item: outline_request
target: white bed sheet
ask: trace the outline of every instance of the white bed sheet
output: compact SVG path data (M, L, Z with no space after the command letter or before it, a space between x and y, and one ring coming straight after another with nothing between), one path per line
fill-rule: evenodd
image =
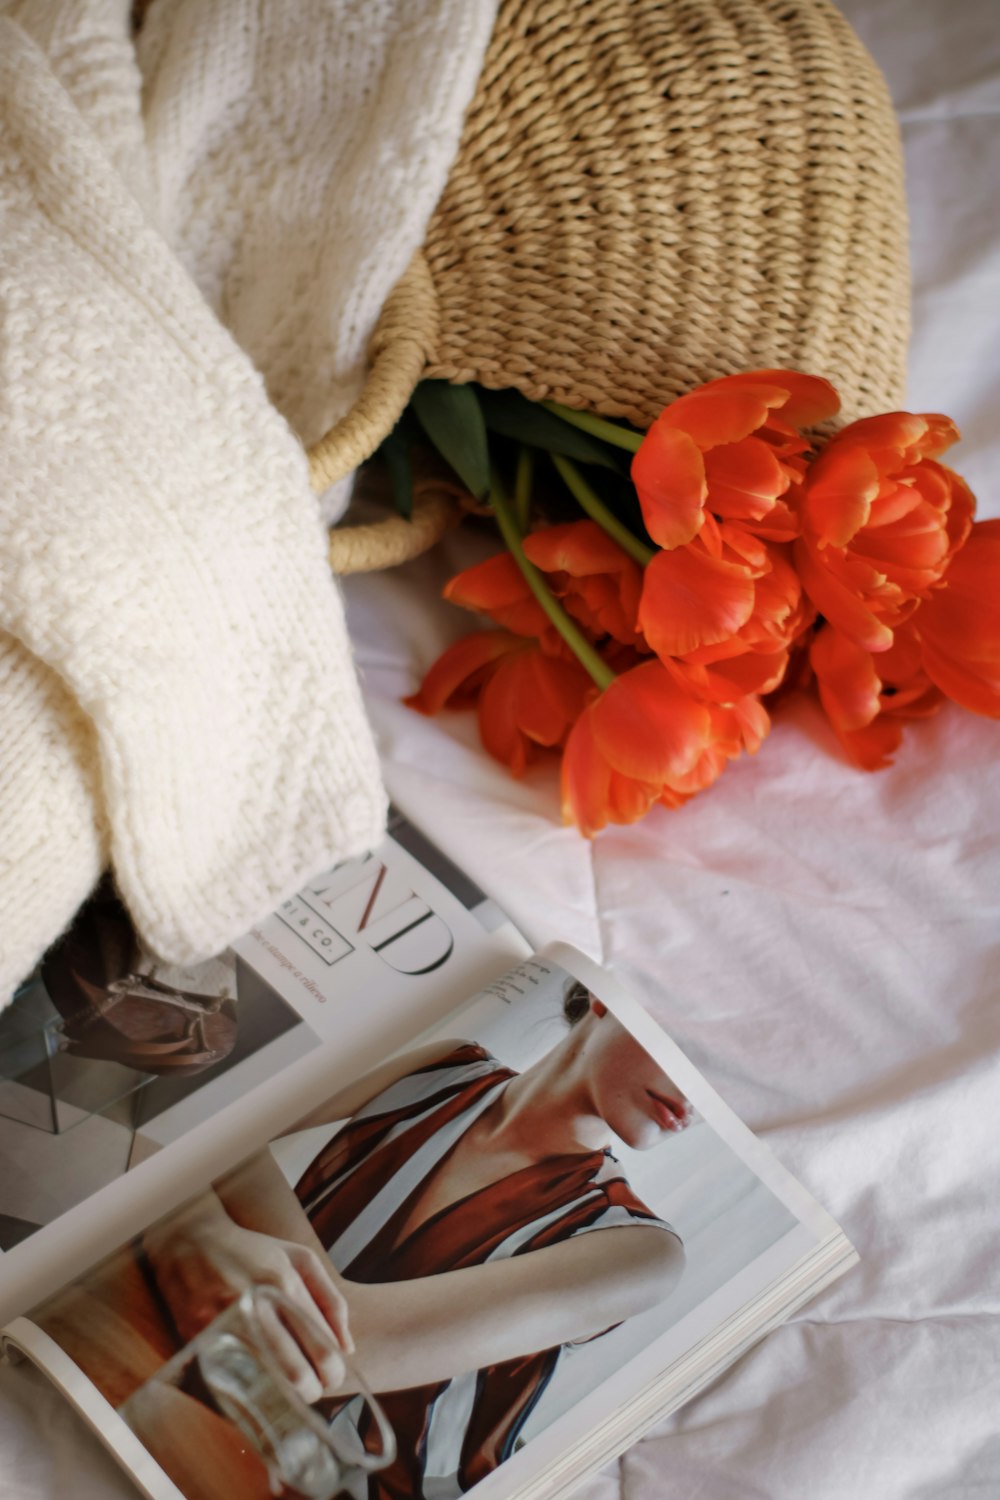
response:
M718 1089L841 1221L862 1254L861 1266L760 1345L718 1383L582 1488L580 1500L655 1500L667 1494L722 1500L976 1500L1000 1493L1000 727L951 709L910 731L895 768L871 778L842 764L819 714L802 705L781 721L757 759L734 766L707 797L586 844L554 822L555 778L543 770L517 785L484 759L465 715L425 722L397 704L457 626L450 611L429 601L470 542L461 540L397 574L349 584L351 623L394 790L536 941L562 936L628 976L664 984L658 1015ZM909 406L953 414L966 437L952 459L977 491L981 516L1000 515L1000 175L996 144L1000 98L1000 12L993 0L844 0L843 7L887 73L904 127L912 224L915 320ZM7 1500L115 1500L134 1491L45 1383L23 1371L0 1371L0 1494Z

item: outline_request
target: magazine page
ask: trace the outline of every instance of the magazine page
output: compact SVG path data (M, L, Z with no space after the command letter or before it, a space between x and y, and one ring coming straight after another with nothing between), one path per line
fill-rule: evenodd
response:
M132 1212L136 1228L188 1191L205 1158L203 1180L244 1156L258 1121L300 1111L303 1088L328 1086L337 1067L354 1068L373 1050L397 1049L529 949L500 911L418 831L395 813L382 846L317 878L226 953L196 969L176 970L140 954L127 914L107 887L100 889L0 1020L0 1319L41 1296L41 1277L58 1286L86 1254L100 1254L130 1232L122 1215Z
M824 1248L840 1241L842 1266L851 1255L835 1223L741 1125L649 1015L582 955L559 944L520 963L416 1043L325 1098L256 1154L32 1311L30 1324L85 1373L115 1418L101 1433L112 1448L122 1420L150 1456L138 1479L149 1495L218 1500L240 1495L389 1500L533 1494L567 1464L567 1454L654 1388L666 1392L665 1377L711 1345L707 1369L745 1345L750 1332L801 1297Z

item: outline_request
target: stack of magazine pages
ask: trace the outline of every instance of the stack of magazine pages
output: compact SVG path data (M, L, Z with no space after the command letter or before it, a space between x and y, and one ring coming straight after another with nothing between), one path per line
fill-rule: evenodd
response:
M395 814L383 846L320 877L211 964L178 972L143 956L113 892L100 890L0 1020L0 1314L6 1358L38 1365L152 1500L335 1500L560 1497L681 1404L857 1259L841 1229L734 1115L638 1001L586 956L559 942L533 953L496 907L411 825Z

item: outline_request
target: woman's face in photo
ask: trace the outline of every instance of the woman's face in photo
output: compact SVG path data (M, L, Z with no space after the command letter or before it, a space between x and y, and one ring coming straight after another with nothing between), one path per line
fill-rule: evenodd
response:
M596 1112L623 1142L634 1149L647 1150L685 1129L691 1119L691 1105L677 1086L643 1047L602 1002L592 999L587 1042L589 1082Z

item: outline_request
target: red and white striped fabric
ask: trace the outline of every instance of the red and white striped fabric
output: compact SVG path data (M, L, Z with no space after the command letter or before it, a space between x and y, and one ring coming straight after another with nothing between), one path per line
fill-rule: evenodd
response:
M371 1100L319 1153L296 1185L298 1196L337 1269L353 1281L389 1283L512 1257L598 1229L633 1224L673 1232L635 1196L616 1158L607 1150L555 1156L524 1168L445 1207L407 1230L429 1177L477 1117L494 1101L514 1074L475 1043L462 1044L435 1064L408 1075ZM407 1500L426 1495L445 1500L461 1495L513 1452L521 1430L541 1400L564 1349L555 1347L419 1388L379 1395L397 1437L398 1455L393 1466L370 1481L369 1500ZM333 1421L357 1422L360 1439L366 1434L362 1403L327 1409ZM531 1327L525 1329L526 1349L531 1350Z

